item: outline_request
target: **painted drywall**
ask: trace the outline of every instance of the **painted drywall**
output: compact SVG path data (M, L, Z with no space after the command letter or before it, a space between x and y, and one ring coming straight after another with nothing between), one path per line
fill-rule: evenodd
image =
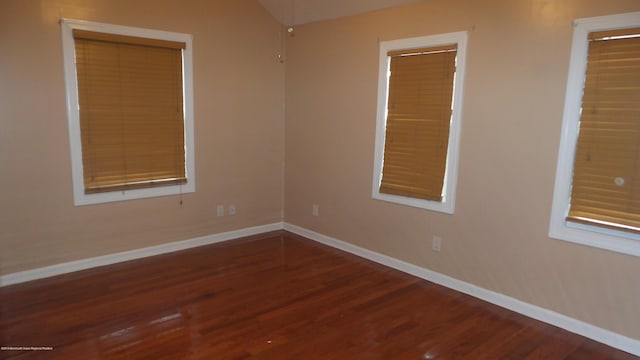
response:
M637 0L563 0L439 0L342 19L296 27L294 36L286 39L286 64L276 61L282 46L282 27L254 0L193 0L180 2L161 0L0 0L0 97L0 267L0 275L281 221L284 170L286 221L584 321L640 340L640 314L639 259L550 239L547 235L566 81L573 19L640 10ZM73 204L59 22L62 17L189 33L194 35L194 80L197 191L181 198L176 196L74 208ZM463 30L469 31L469 41L457 208L452 216L371 200L377 78L378 41ZM237 216L215 217L215 205L236 203ZM442 251L434 254L430 247L432 234L443 237ZM286 70L286 139L284 134L285 66ZM311 216L313 203L319 204L319 217ZM283 143L287 147L283 171Z
M282 46L281 25L254 0L200 0L178 1L155 0L0 0L0 98L0 275L62 263L282 221L284 68L277 58ZM177 196L77 207L73 205L68 129L66 113L60 24L61 17L193 34L196 192ZM236 204L236 216L216 217L217 204Z
M640 262L638 258L548 238L548 230L574 19L640 10L638 0L603 1L599 0L433 0L422 3L356 16L298 26L287 40L285 168L285 221L571 317L640 340ZM452 216L371 199L376 113L379 41L445 33L465 30L469 33L456 210ZM431 251L432 235L443 238L441 253ZM312 204L319 204L318 216L312 216Z

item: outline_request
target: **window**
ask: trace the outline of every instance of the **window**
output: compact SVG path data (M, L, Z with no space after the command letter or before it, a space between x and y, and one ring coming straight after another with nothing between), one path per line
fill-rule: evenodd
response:
M382 42L380 48L377 126L372 196L376 199L448 213L454 212L462 100L462 87L464 75L467 33L463 32Z
M563 129L557 170L550 229L551 237L633 255L640 256L640 12L576 20L575 25L563 124Z
M193 144L191 41L190 35L64 19L62 23L63 46L74 195L75 205L82 205L176 194L195 191Z

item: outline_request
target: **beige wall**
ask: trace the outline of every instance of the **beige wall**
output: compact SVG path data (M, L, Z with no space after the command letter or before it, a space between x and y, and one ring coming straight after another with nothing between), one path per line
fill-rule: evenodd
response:
M573 19L640 10L637 0L431 0L421 4L297 27L295 37L287 39L286 88L286 139L284 133L285 68L275 59L281 45L279 25L253 0L196 0L183 2L163 0L0 0L0 99L0 261L0 275L75 260L281 221L283 173L286 181L285 220L289 222L632 337L640 340L640 319L638 315L640 266L639 259L547 238ZM184 195L182 206L176 196L82 207L73 207L59 21L63 17L189 33L194 35L195 112L197 193ZM371 190L376 102L378 41L464 30L470 31L456 215L447 215L371 200ZM233 203L239 208L236 217L216 218L215 205ZM433 234L443 237L442 253L429 250ZM320 204L320 217L311 216L312 203ZM284 145L286 169L282 167Z
M638 0L431 0L424 3L347 18L296 27L295 36L287 39L285 174L285 221L292 223L569 316L640 340L640 285L640 262L637 258L551 239L547 237L571 43L573 19L640 10ZM378 41L467 30L469 34L456 213L449 215L373 200L371 196L377 93ZM443 237L442 252L434 253L430 248L432 234ZM312 217L312 203L319 204L320 216Z
M284 67L276 59L282 43L280 25L255 0L135 0L0 0L0 128L0 275L54 264L281 221L283 169L283 135ZM183 196L183 206L175 196L90 206L74 207L73 203L67 119L66 115L60 28L58 21L62 17L193 34L196 183L197 191ZM216 204L237 205L237 216L216 218Z

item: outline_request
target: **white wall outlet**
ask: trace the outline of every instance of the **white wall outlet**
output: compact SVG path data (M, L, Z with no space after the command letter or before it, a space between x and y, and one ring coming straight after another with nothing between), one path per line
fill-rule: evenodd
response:
M236 206L233 204L232 204L228 206L228 213L231 217L232 216L236 214Z
M432 241L432 250L436 252L440 252L441 248L442 238L438 236L434 235L433 234Z
M318 215L319 217L319 208L318 204L313 204L312 211L312 215L317 217Z
M224 216L225 211L224 209L224 205L217 205L217 216L220 217Z

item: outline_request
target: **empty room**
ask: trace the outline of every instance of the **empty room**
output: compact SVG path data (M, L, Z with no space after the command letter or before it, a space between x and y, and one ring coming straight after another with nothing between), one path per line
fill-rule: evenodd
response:
M0 281L0 359L640 359L640 0L0 0Z

